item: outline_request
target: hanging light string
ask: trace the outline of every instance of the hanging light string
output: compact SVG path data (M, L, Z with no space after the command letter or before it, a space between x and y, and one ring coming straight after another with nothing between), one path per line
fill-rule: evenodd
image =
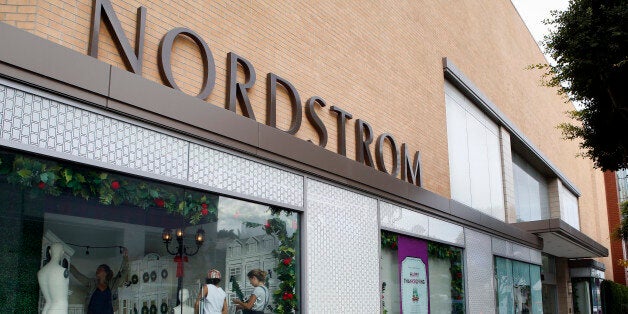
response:
M85 248L86 250L85 254L88 255L89 255L89 249L105 249L118 248L121 255L123 252L123 250L127 247L121 246L100 246L82 245L65 242L67 243L65 244L76 247Z
M84 248L86 249L85 254L85 255L89 255L89 249L107 249L118 248L121 255L125 251L123 250L127 248L123 246L97 246L81 245L72 243L64 242L68 245L76 247ZM122 260L118 271L116 275L116 277L121 277L122 268L124 263L124 260ZM125 283L125 286L129 286L130 284Z

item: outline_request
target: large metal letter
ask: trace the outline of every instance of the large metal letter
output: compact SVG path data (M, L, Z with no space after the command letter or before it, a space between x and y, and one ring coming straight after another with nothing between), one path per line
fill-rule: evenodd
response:
M338 140L338 153L346 157L346 134L345 127L346 121L352 118L351 114L335 106L331 106L330 111L337 113L338 137L337 142Z
M402 160L402 166L401 179L408 182L421 187L422 185L421 166L420 153L419 151L415 152L414 158L414 162L412 164L408 154L407 144L406 146L405 142L402 146L402 154L401 152Z
M144 32L146 21L146 7L139 7L137 11L135 53L133 51L117 17L109 0L93 0L92 21L88 50L88 54L94 58L98 58L98 48L100 25L101 20L104 15L104 21L118 49L118 52L122 52L122 57L127 67L130 67L132 72L141 76L142 68L142 62L144 43Z
M175 38L179 35L185 35L193 40L200 50L202 60L204 69L202 89L196 97L205 100L211 93L215 84L215 80L216 76L215 71L215 65L212 53L206 42L202 40L198 34L186 28L176 28L169 31L162 39L159 46L158 55L158 66L162 78L167 85L179 91L180 89L175 82L172 72L171 59L172 50Z
M371 127L365 120L357 119L355 128L356 140L356 161L363 163L369 166L374 167L373 159L370 150L369 146L373 140L373 132ZM366 135L366 138L363 136Z
M310 122L316 130L319 136L319 146L324 148L327 144L328 136L326 128L324 124L316 112L314 106L317 102L321 107L327 106L323 99L317 96L313 96L307 100L305 109L306 113L306 116Z
M378 138L376 144L376 160L379 170L388 173L384 161L383 150L385 139L388 139L391 146L393 161L392 173L389 174L396 178L399 173L399 152L397 149L395 141L392 135L387 133L382 133Z
M255 116L247 93L248 89L252 88L256 80L256 74L254 68L251 63L247 60L232 52L228 52L228 58L229 62L228 69L228 86L226 103L227 105L227 109L236 112L237 101L241 106L243 115L251 119L255 120ZM237 81L238 64L242 65L245 75L245 84L239 83Z
M285 88L289 95L292 108L292 115L290 128L286 132L290 134L296 134L300 127L302 118L302 111L300 97L295 87L286 80L272 73L268 73L268 80L267 107L267 126L276 127L276 91L278 83Z

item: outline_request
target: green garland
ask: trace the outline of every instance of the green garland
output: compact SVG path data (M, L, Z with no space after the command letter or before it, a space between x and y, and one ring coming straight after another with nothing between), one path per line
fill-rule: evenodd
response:
M218 196L216 195L189 191L160 184L103 171L89 170L75 165L71 165L14 154L0 154L0 175L5 176L8 182L32 193L56 196L64 194L71 194L87 200L98 199L99 203L105 205L119 205L124 204L136 206L145 209L149 207L165 208L167 212L181 215L192 224L196 224L204 218L214 222L217 218L217 210Z
M232 284L231 290L235 292L238 299L240 300L244 300L244 295L241 289L235 276L231 276L230 279L230 281Z
M442 259L446 259L450 261L451 286L452 306L452 313L456 314L465 312L464 303L464 280L462 260L462 250L458 248L438 243L428 242L428 256Z
M278 259L277 267L274 269L280 282L278 289L273 292L273 299L275 304L274 313L292 313L298 309L298 300L295 288L297 283L296 262L295 258L296 254L296 246L298 239L298 232L296 231L290 236L287 235L286 222L279 218L271 218L262 227L268 235L273 235L277 237L280 243L279 247L272 253L274 257ZM292 212L276 208L271 207L271 215L278 216L283 212L288 216L292 215ZM248 222L246 226L251 228L262 226L261 224Z
M398 249L398 238L397 234L383 230L381 232L381 247L389 249L396 250Z

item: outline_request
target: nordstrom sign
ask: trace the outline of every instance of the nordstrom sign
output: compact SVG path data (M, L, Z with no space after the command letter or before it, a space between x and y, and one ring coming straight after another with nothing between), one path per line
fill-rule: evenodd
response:
M401 173L401 179L418 186L422 186L420 154L417 150L411 160L407 145L404 143L399 147L392 134L384 133L376 137L371 126L365 120L357 119L355 125L356 161L378 169L396 178ZM132 48L125 34L109 0L94 0L93 6L91 30L88 53L92 57L97 57L101 20L106 25L128 70L141 76L145 33L146 8L140 7L137 11L135 49ZM326 147L328 136L327 128L316 112L317 107L327 107L326 103L321 97L315 96L308 98L304 105L296 88L287 80L273 73L267 73L267 101L266 124L276 128L277 90L278 86L282 87L290 98L291 114L290 127L285 132L295 135L301 126L303 106L308 121L316 131L319 137L318 146ZM203 83L200 91L196 96L204 101L212 92L216 79L215 65L213 55L207 43L195 31L180 27L171 30L164 34L159 45L157 65L164 84L180 91L172 73L171 54L175 39L179 36L185 36L192 40L200 51L203 65ZM253 65L243 57L231 52L227 56L228 65L227 78L228 93L226 99L225 108L234 112L239 105L244 116L256 120L247 92L256 84L256 73ZM329 111L336 115L338 128L337 137L337 153L346 156L346 122L354 118L352 114L336 106L330 106ZM387 169L384 159L385 142L388 141L393 160L391 169ZM239 83L237 79L238 65L244 70L244 83ZM371 153L370 145L375 147L375 158Z

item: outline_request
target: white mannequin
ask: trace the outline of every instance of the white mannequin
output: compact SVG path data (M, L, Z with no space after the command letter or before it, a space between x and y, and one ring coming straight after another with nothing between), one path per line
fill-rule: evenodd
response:
M183 289L179 291L179 297L181 301L181 305L177 306L173 308L173 313L178 314L194 314L194 308L190 306L189 307L186 303L189 297L189 293L188 289Z
M60 265L64 252L62 244L58 243L53 243L50 249L51 260L38 271L37 276L41 291L45 299L45 303L42 314L64 313L64 314L68 313L68 305L69 277L68 271Z

